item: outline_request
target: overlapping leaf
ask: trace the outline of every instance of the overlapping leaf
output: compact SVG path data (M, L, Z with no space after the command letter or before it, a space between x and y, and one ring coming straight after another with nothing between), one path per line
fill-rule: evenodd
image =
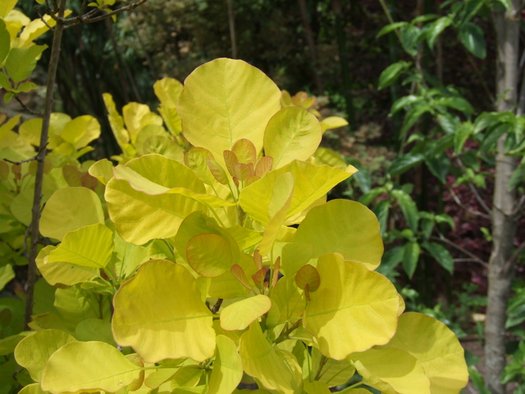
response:
M209 150L219 162L223 163L223 151L231 149L234 143L241 138L248 138L255 146L258 152L262 149L264 130L268 121L280 108L280 92L277 86L264 74L256 68L240 60L220 58L207 63L194 70L187 78L184 83L184 88L177 108L181 116L184 135L193 146L203 147Z
M392 283L380 274L366 269L360 264L345 262L339 254L329 254L321 257L317 265L321 280L320 288L310 294L311 300L306 308L303 321L304 327L312 333L317 339L319 349L323 355L337 360L341 360L354 352L367 350L373 346L387 343L394 335L397 324L399 305L398 293Z
M97 195L90 189L83 187L67 187L56 190L48 200L43 210L40 222L40 230L42 235L60 240L69 232L80 228L87 225L104 222L104 215L100 201Z
M323 254L335 252L339 253L348 261L359 263L369 269L375 269L380 263L383 250L383 246L378 222L373 212L361 204L353 201L337 199L312 209L299 226L292 242L283 248L283 268L288 275L293 274L304 264L311 260L316 258Z
M215 336L212 326L212 315L201 300L196 281L186 269L180 265L166 260L153 260L142 265L135 276L123 284L114 297L114 312L112 324L115 339L121 346L132 346L147 362L155 362L169 358L175 359L188 357L198 361L202 361L212 356L215 349Z
M447 394L458 393L468 383L468 374L463 350L455 334L442 323L430 317L417 313L409 312L401 316L396 334L388 344L369 351L351 356L360 374L375 384L378 388L387 387L400 393L430 393Z
M51 355L43 372L41 384L43 390L55 393L86 391L101 391L114 392L131 384L141 378L141 367L130 361L114 347L103 342L72 342L65 345Z

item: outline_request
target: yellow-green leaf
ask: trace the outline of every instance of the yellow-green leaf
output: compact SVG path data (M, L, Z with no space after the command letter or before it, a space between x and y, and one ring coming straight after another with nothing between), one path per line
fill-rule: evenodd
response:
M381 237L379 223L374 213L362 204L347 200L337 199L311 209L299 226L291 243L285 246L283 250L283 270L289 275L294 273L302 266L313 259L327 253L341 253L345 260L361 264L371 270L375 269L380 263L383 252L383 245Z
M103 93L103 99L104 103L108 112L108 120L113 133L117 142L122 150L130 141L130 137L128 132L124 126L124 122L117 110L112 96L108 93Z
M71 232L65 235L61 244L49 253L46 258L48 263L64 262L90 268L103 268L109 262L113 249L113 232L103 224L93 224Z
M60 240L68 233L88 225L99 223L104 223L104 215L99 197L90 189L83 187L66 187L57 190L51 196L44 207L40 221L40 230L42 235Z
M234 252L231 247L229 240L219 234L209 233L205 233L194 236L190 239L186 246L186 259L192 268L201 275L209 277L215 277L221 275L229 269L234 261Z
M99 272L99 268L94 268L72 264L67 262L59 261L49 262L47 258L52 251L57 248L54 246L46 246L37 254L36 262L39 272L48 283L53 286L59 285L68 286L72 286L79 283L87 282L98 276Z
M241 138L249 139L255 146L258 152L262 149L264 130L268 121L280 108L280 91L270 78L256 68L240 60L221 58L207 63L194 70L187 78L184 83L184 88L177 108L182 119L183 132L185 136L192 145L208 149L220 163L224 163L223 151L231 149L234 143Z
M262 332L258 322L254 322L246 332L240 337L239 350L243 367L245 372L260 381L264 387L270 390L275 390L281 393L290 394L300 392L301 378L301 370L293 355L284 351L277 349L270 344Z
M92 176L96 178L105 186L109 180L113 177L113 164L109 160L105 159L101 159L96 162L89 167L88 173Z
M426 380L429 393L446 394L459 393L468 383L468 372L463 349L454 333L442 323L433 318L417 313L411 312L401 315L396 334L388 344L369 351L351 356L357 368L361 375L368 374L373 379L390 386L398 392L417 393L426 392L413 389L419 387L415 379ZM405 370L404 379L384 366L384 360L396 360L398 371Z
M34 384L30 384L22 388L18 393L19 394L48 394L48 393L42 390L40 384L38 383L32 383Z
M63 346L51 355L42 375L42 389L54 393L85 391L101 391L114 392L131 384L140 378L142 368L129 360L114 347L103 342L72 342Z
M240 204L243 210L255 219L264 224L269 223L272 217L270 207L272 199L272 193L268 192L274 189L279 178L284 174L288 172L292 174L294 183L294 189L290 205L287 211L287 224L299 223L302 218L300 214L326 195L326 193L336 185L350 176L346 171L326 166L319 166L306 162L295 161L277 170L272 171L259 180L242 189L240 196Z
M150 109L147 105L133 102L132 102L125 105L122 109L124 123L128 131L132 143L135 143L137 136L141 129L148 125L153 125L162 126L162 118L150 111Z
M176 106L183 88L182 84L178 81L172 78L164 78L154 83L154 90L156 95L160 102L160 105L158 109L166 125L172 134L176 135L180 133L182 130L181 120L179 114L177 113Z
M73 145L77 150L87 145L100 136L100 124L93 116L87 115L83 115L75 118L66 124L61 133L61 137L66 141Z
M212 356L215 349L215 335L212 326L212 315L201 300L196 281L188 271L181 265L166 260L154 260L143 264L134 277L124 283L114 297L114 312L112 324L115 339L121 346L131 346L148 362L157 362L164 359L172 359L189 357L197 361L202 361Z
M177 162L155 154L151 154L130 161L116 171L122 179L112 178L106 186L105 197L108 204L108 210L117 230L124 240L137 244L143 244L155 238L168 238L175 235L183 219L194 211L201 210L205 207L195 199L180 193L162 193L174 188L182 188L198 194L205 194L204 185L191 170Z
M271 301L269 297L265 295L260 294L233 303L225 307L220 314L220 320L221 328L231 331L234 330L243 330L269 310L271 306Z
M348 125L348 123L344 118L335 116L331 116L324 119L320 121L322 132L324 132L327 130L343 127Z
M221 394L229 394L233 392L238 385L242 378L243 370L241 359L238 353L236 344L229 338L223 335L218 335L216 339L217 341L217 347L213 367L208 386L208 393Z
M71 335L64 331L51 329L34 332L32 335L26 337L19 342L15 349L14 354L17 363L28 370L33 380L39 382L41 379L42 372L50 356L59 348L68 343L76 341Z
M321 280L321 286L310 295L311 299L306 308L303 321L304 327L316 337L320 351L323 355L337 360L341 360L353 352L364 351L375 345L381 345L387 343L394 335L397 324L399 304L398 295L394 286L387 278L375 272L368 270L359 264L345 262L340 254L328 254L320 257L317 267Z
M277 169L295 160L305 161L312 156L321 142L322 134L320 124L316 117L306 110L299 107L288 107L282 109L273 116L268 123L264 136L264 148L266 156L271 156L273 160L273 168Z

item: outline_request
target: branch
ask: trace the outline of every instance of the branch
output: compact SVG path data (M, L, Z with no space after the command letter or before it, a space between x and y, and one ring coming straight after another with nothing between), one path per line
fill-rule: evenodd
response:
M473 214L473 215L482 217L486 219L490 219L490 215L484 213L479 211L470 209L467 205L462 202L458 196L451 187L450 189L449 187L449 191L455 203L460 207L469 213Z
M37 278L37 272L36 263L37 249L40 238L39 222L41 211L41 201L45 159L47 151L48 136L49 130L51 113L53 108L53 97L57 71L60 56L61 44L64 27L62 21L59 19L54 30L52 46L49 64L46 91L45 107L41 134L38 153L36 157L37 161L37 169L35 177L34 196L32 211L32 220L30 226L31 243L28 258L28 266L26 288L26 299L24 320L26 329L32 317L33 305L34 288ZM66 0L59 0L58 9L59 18L63 18L66 6Z
M107 12L103 11L103 15L93 16L101 10L96 8L83 15L81 15L69 18L60 17L60 16L51 15L51 17L57 21L61 21L64 27L69 28L81 24L89 24L98 22L111 17L120 13L132 10L145 3L148 0L138 0L131 3L120 7L114 10Z
M486 268L488 268L488 264L477 256L464 248L440 235L439 237L430 237L431 241L432 240L438 241L457 250L465 255L470 257L472 261L477 263L481 265Z
M15 99L23 109L29 113L29 114L34 115L38 117L40 117L43 115L39 113L35 111L34 111L28 107L25 103L24 104L16 94L14 97Z

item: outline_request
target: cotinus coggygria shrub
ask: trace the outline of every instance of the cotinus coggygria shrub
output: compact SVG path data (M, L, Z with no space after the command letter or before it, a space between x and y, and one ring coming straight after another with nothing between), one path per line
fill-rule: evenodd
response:
M44 208L42 234L57 242L40 250L37 265L44 279L37 289L43 301L31 323L32 331L17 337L14 352L17 363L26 369L32 381L21 393L228 393L255 390L260 393L327 393L336 386L346 393L458 393L468 382L463 350L454 334L442 322L418 313L404 312L404 302L391 282L377 271L383 251L378 221L369 209L357 202L345 200L326 201L327 192L356 172L333 152L319 146L325 130L345 124L339 117L321 119L309 101L283 94L273 82L259 70L240 60L218 59L198 67L182 84L169 78L158 82L154 89L160 101L159 115L138 102L126 105L121 117L109 95L105 96L111 126L123 151L115 167L106 159L92 165L88 172L100 181L99 188L71 187L51 195ZM77 216L60 215L73 200L82 209Z

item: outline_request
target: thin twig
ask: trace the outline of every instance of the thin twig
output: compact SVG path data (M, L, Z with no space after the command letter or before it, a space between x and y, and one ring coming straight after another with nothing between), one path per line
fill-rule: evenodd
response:
M132 10L145 3L148 0L137 0L137 1L120 7L114 10L108 12L104 12L102 15L90 17L99 11L98 9L91 10L87 14L81 15L75 17L67 18L55 18L55 21L61 19L66 29L80 24L90 24L98 22L106 19L123 12Z
M53 99L54 89L60 56L61 43L64 27L61 21L59 20L54 31L50 59L49 63L46 90L45 108L39 146L39 151L37 155L37 169L35 177L34 196L32 210L32 220L30 226L31 241L28 259L28 267L26 287L26 300L24 322L27 330L32 315L33 307L34 286L37 278L36 258L38 245L40 238L39 222L41 211L41 203L44 169L45 159L46 155L51 113L53 108ZM58 15L63 18L66 6L66 0L59 0L58 11Z
M516 249L512 255L509 260L509 265L513 265L517 260L519 256L525 249L525 242L522 242Z
M223 302L223 299L221 298L219 298L210 310L213 314L216 314L219 310Z
M470 208L460 200L459 196L456 194L452 188L449 188L449 192L451 193L452 198L456 204L467 212L476 216L478 216L482 217L486 219L490 219L490 215L484 213Z
M35 111L34 111L28 107L25 103L24 104L16 94L14 97L15 99L24 110L33 115L41 117L43 115L39 113Z
M488 267L488 264L484 261L474 254L455 243L451 241L440 235L439 237L434 237L436 236L429 238L432 240L438 241L459 251L472 259L472 261L477 263L481 265L486 268Z

